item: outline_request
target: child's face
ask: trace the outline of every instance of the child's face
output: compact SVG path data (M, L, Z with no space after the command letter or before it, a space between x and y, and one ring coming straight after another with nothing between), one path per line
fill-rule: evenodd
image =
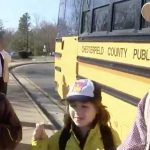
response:
M95 119L97 112L95 107L93 103L89 102L85 102L73 101L75 102L71 102L69 105L69 113L71 118L75 124L76 126L81 127L86 127L90 126L94 119Z

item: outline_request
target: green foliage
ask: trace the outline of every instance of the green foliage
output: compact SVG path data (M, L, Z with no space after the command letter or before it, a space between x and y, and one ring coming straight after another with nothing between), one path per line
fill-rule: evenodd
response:
M23 57L24 59L29 57L29 53L26 51L19 51L19 55L22 59Z
M4 30L2 20L0 18L0 38L2 38L4 34Z
M30 24L31 26L30 19L31 19L28 13L27 13L23 14L24 15L20 18L19 22L19 26L18 29L21 33L26 34L29 30Z
M26 42L24 42L24 40L22 36L23 35L19 33L21 32L16 32L13 36L11 43L11 45L12 49L18 51L26 49Z
M29 28L31 24L30 21L30 17L28 13L24 13L26 14L22 14L24 15L20 18L19 23L18 31L19 31L21 35L20 39L21 37L21 41L22 45L19 46L22 46L21 49L28 51L29 45L29 31L30 33Z
M3 31L3 24L1 18L0 21L0 32Z

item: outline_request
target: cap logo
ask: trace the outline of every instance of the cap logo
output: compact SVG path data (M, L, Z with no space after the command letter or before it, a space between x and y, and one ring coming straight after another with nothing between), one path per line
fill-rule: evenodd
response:
M86 86L87 82L75 82L75 84L72 90L74 92L79 92L83 89L82 88Z

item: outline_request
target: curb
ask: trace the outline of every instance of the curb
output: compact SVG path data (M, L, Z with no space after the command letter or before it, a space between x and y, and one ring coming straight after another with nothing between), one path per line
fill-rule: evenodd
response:
M28 62L24 63L26 62L22 63L20 63L16 64L18 63L14 64L8 66L10 73L12 69L16 67L27 65L34 64L43 64L50 63L54 63L54 61L50 62L51 61L47 62L44 62L40 61L42 62L39 61L35 62Z
M58 122L56 122L56 121L52 115L47 111L45 111L47 110L43 108L45 107L42 107L40 103L35 100L34 99L31 92L29 92L29 91L18 79L14 74L15 73L11 73L12 75L20 85L27 94L31 100L35 103L38 108L38 111L39 109L41 113L42 112L44 116L48 119L48 121L53 123L55 127L56 130L58 130L62 128L61 124Z
M22 84L18 81L13 73L11 73L12 77L16 80L18 85L21 87L22 87L23 91L28 98L36 108L38 112L42 115L45 120L49 123L49 119L48 118L41 110L38 105L34 102L32 98L27 91L23 88Z
M27 62L29 63L25 63L15 64L11 66L9 66L9 70L12 75L23 89L24 91L31 100L35 103L36 107L38 107L38 111L39 109L43 114L49 121L53 123L56 129L61 129L62 127L60 123L58 122L56 122L56 121L52 115L46 110L35 100L34 99L31 92L22 84L12 71L12 69L16 68L17 67L26 65L35 64L42 64L51 63L55 63L53 62ZM39 91L45 95L45 97L46 97L54 103L60 108L63 109L55 102L54 102L53 98L49 97L51 96L46 94L48 93L46 93L42 90L41 92L41 90Z
M46 92L38 86L33 82L27 78L26 79L27 81L31 83L31 85L38 89L44 96L48 98L51 102L55 104L63 111L64 111L65 114L65 109L58 104L60 102L57 103L53 97L52 97ZM14 74L13 75L17 78Z

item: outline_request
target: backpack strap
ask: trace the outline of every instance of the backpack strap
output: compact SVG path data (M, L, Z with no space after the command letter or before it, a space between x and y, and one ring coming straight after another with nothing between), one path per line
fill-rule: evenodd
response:
M67 142L69 139L71 135L70 130L70 128L67 128L67 127L63 129L60 136L59 141L59 150L65 150L65 149Z
M104 148L106 150L116 150L114 143L113 136L111 130L109 126L100 125L100 130L102 137Z

